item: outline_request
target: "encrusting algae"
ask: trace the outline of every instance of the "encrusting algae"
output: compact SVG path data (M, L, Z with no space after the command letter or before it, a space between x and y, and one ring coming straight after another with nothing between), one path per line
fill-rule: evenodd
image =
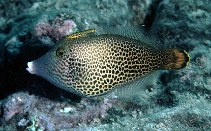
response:
M108 94L114 90L120 90L122 86L126 86L132 83L143 79L158 70L175 69L180 69L185 67L188 63L190 58L186 51L174 48L172 49L161 49L152 45L155 41L138 29L131 29L133 28L123 31L114 30L116 31L109 30L105 33L97 34L96 30L87 30L67 36L63 39L59 41L55 47L40 58L31 62L28 62L28 66L27 70L32 74L38 75L46 79L56 86L79 95L91 98L92 97Z

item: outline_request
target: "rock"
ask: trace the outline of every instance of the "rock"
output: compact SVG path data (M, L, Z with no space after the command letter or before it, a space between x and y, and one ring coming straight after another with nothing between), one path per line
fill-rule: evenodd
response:
M211 9L210 11L211 4L210 0L197 1L185 0L102 0L91 1L77 0L72 1L64 0L46 0L38 2L30 0L20 1L15 1L1 0L0 5L0 69L0 86L1 90L0 94L1 98L7 98L3 104L0 100L1 109L0 114L5 117L0 119L0 130L9 130L20 129L24 130L28 127L32 129L40 129L61 130L67 128L73 128L73 130L156 130L211 130L210 120L211 121L210 111L211 105L210 101L211 97L211 90L210 86L211 72L210 62L211 58L210 52L211 42L210 38L211 34ZM58 93L53 86L44 81L26 73L25 69L26 63L40 56L51 48L56 42L64 36L74 32L93 27L109 26L111 27L116 26L123 27L125 26L147 24L149 21L148 28L151 27L154 32L163 43L165 47L175 47L184 49L190 54L191 60L189 66L180 71L167 71L162 75L161 88L152 90L157 93L152 95L154 101L150 101L146 103L133 104L129 103L120 104L119 102L111 103L105 100L98 104L93 101L88 101L84 99L78 102L77 101L62 99L64 93ZM69 25L76 25L76 29L60 30ZM12 93L15 91L24 89L26 93ZM36 27L43 27L44 20L44 30L36 29ZM4 121L9 119L9 122Z

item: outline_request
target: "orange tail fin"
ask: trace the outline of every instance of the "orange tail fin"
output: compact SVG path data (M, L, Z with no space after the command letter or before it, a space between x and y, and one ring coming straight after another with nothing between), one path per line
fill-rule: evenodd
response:
M189 64L190 60L190 56L189 55L185 50L173 49L170 49L166 50L166 52L167 58L164 63L164 68L167 69L180 69L185 67Z

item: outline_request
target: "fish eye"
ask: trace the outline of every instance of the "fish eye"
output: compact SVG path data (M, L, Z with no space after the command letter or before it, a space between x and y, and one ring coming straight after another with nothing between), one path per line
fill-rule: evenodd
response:
M56 51L56 56L61 57L63 56L65 51L64 50L62 47L59 47Z

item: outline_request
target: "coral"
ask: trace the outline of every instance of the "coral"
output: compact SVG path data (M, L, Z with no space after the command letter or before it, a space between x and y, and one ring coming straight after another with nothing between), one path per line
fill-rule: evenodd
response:
M157 31L157 35L161 38L162 38L165 44L169 46L173 47L176 45L182 47L188 51L193 49L193 46L200 46L209 41L210 37L210 25L209 21L211 20L211 16L209 12L210 1L208 0L192 2L191 0L173 0L175 1L163 0L165 1L161 1L158 7L156 14L156 16L153 28Z
M73 32L76 27L76 25L74 21L70 19L66 18L66 19L63 18L58 16L53 19L54 20L50 20L46 17L48 16L43 16L40 20L35 26L34 30L35 36L39 37L44 36L49 36L57 40L61 39L61 38L70 34L73 33Z
M14 1L10 0L12 1L3 0L5 1L1 1L0 4L0 8L1 8L0 12L0 16L2 16L6 17L10 19L12 19L17 16L25 12L27 12L27 9L33 5L34 1L28 0L27 2L26 0Z
M7 49L7 52L13 55L17 55L20 54L20 49L23 45L23 43L18 40L17 37L14 37L12 38L8 41L7 42L5 45Z
M3 105L3 118L7 121L11 119L14 115L19 114L25 113L29 111L30 110L33 103L34 97L35 96L31 96L27 94L26 96L25 93L17 93L19 94L14 94L8 98L4 104Z
M190 61L189 65L185 68L181 70L173 72L169 72L168 74L166 86L170 92L177 92L198 95L205 97L210 96L211 91L210 88L210 83L211 73L210 62L211 57L210 52L210 45L209 41L211 32L210 28L210 24L211 16L208 10L210 4L209 0L193 2L189 0L176 0L172 1L166 0L165 1L161 1L158 7L155 20L153 24L153 28L157 29L157 34L163 42L166 47L177 47L185 50L189 53L190 57Z
M21 0L17 1L11 0L0 0L0 51L0 96L3 101L0 101L1 110L0 111L0 130L95 130L199 130L211 130L211 106L210 102L211 98L211 58L210 51L211 43L210 39L211 33L210 23L211 19L210 10L210 0L197 1L189 0L106 0L87 1L83 0L70 1L66 0L46 0L42 1L38 0ZM60 94L52 89L54 87L43 80L31 75L27 74L25 70L26 63L40 56L52 47L56 41L69 34L79 29L97 28L103 26L114 26L123 27L133 25L140 25L149 22L154 32L161 40L165 47L178 47L184 49L190 54L191 61L188 67L181 70L165 72L162 76L160 84L162 88L153 88L153 92L149 96L154 98L153 101L146 100L148 104L138 103L138 105L125 103L121 104L115 101L107 99L96 102L84 99L79 102L64 99L56 101ZM28 90L32 92L40 92L35 95L29 95ZM26 92L13 93L21 90L28 91ZM46 88L51 90L45 93ZM55 93L59 95L55 99ZM53 97L54 100L48 99ZM156 7L151 8L152 5Z
M72 104L63 102L55 102L50 100L46 98L39 98L38 96L30 95L27 93L20 92L20 93L13 94L13 95L9 97L3 105L3 119L7 121L11 120L12 119L19 114L24 114L28 113L27 118L21 117L18 122L16 126L28 128L32 129L51 130L55 130L66 129L76 127L81 124L89 124L94 123L97 121L99 122L107 117L107 113L108 109L112 108L114 106L112 106L115 101L105 99L99 102L87 100L88 99L82 99L80 103L76 103ZM32 125L28 126L30 121L31 121Z
M146 16L149 12L149 8L152 3L153 0L128 0L129 4L131 7L134 13L134 16L132 22L134 25L139 25L144 24L144 19L145 21Z
M142 107L138 107L135 111L133 110L128 114L121 117L118 117L116 121L115 121L110 124L103 124L90 128L93 130L122 130L123 128L133 130L131 131L142 130L146 131L150 130L155 131L160 130L164 131L171 130L210 130L211 128L211 111L210 113L211 104L207 102L207 100L203 97L197 98L193 95L191 94L185 95L185 93L183 94L176 93L180 102L181 103L173 107L168 108L160 107L150 107L146 109ZM80 128L84 127L83 129L89 128L87 126L83 126Z

